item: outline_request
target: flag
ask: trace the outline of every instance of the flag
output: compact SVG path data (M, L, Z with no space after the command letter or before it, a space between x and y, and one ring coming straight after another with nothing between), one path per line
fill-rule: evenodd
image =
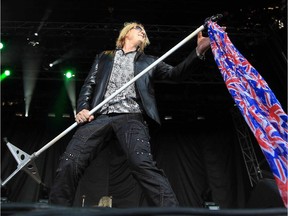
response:
M288 132L287 127L287 122L288 116L283 110L278 100L264 79L258 72L237 49L230 40L226 32L215 22L209 21L208 24L208 32L210 40L210 43L214 59L219 69L228 90L244 118L254 135L268 163L273 174L281 196L285 206L288 207L287 196L287 136Z

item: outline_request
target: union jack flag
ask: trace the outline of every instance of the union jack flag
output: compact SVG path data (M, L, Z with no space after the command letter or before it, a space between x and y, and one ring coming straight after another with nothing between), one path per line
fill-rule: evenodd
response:
M230 40L226 32L217 24L209 20L208 25L208 31L212 52L214 56L214 59L219 69L227 87L236 104L255 137L270 167L275 179L281 196L285 206L288 207L287 196L287 136L288 132L287 127L287 122L288 116L283 110L279 102L268 85L259 73L235 47Z

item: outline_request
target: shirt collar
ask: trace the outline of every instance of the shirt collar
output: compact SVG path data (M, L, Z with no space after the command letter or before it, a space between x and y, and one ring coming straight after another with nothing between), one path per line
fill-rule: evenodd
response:
M125 53L123 49L121 48L116 48L116 52L121 50L122 52L122 54L127 54L131 53L138 52L139 48L139 46L136 50Z

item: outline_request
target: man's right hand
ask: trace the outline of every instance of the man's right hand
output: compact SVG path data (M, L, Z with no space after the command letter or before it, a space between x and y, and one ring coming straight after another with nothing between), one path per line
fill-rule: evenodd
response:
M89 110L85 109L84 109L79 112L77 114L75 118L75 120L78 124L83 123L89 121L87 122L91 122L94 118L94 116L89 114Z

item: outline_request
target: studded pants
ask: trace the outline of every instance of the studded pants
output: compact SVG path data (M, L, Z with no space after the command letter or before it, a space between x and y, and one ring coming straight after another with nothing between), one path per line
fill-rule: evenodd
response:
M126 155L132 173L143 189L146 194L157 207L173 207L178 206L178 202L172 189L163 171L157 168L150 151L149 134L148 129L143 119L141 114L111 114L109 115L100 115L93 121L80 126L75 133L66 150L61 158L59 166L56 172L56 177L50 191L49 202L56 205L72 206L78 183L89 163L91 159L91 154L96 151L105 141L113 130L116 135L118 141Z

